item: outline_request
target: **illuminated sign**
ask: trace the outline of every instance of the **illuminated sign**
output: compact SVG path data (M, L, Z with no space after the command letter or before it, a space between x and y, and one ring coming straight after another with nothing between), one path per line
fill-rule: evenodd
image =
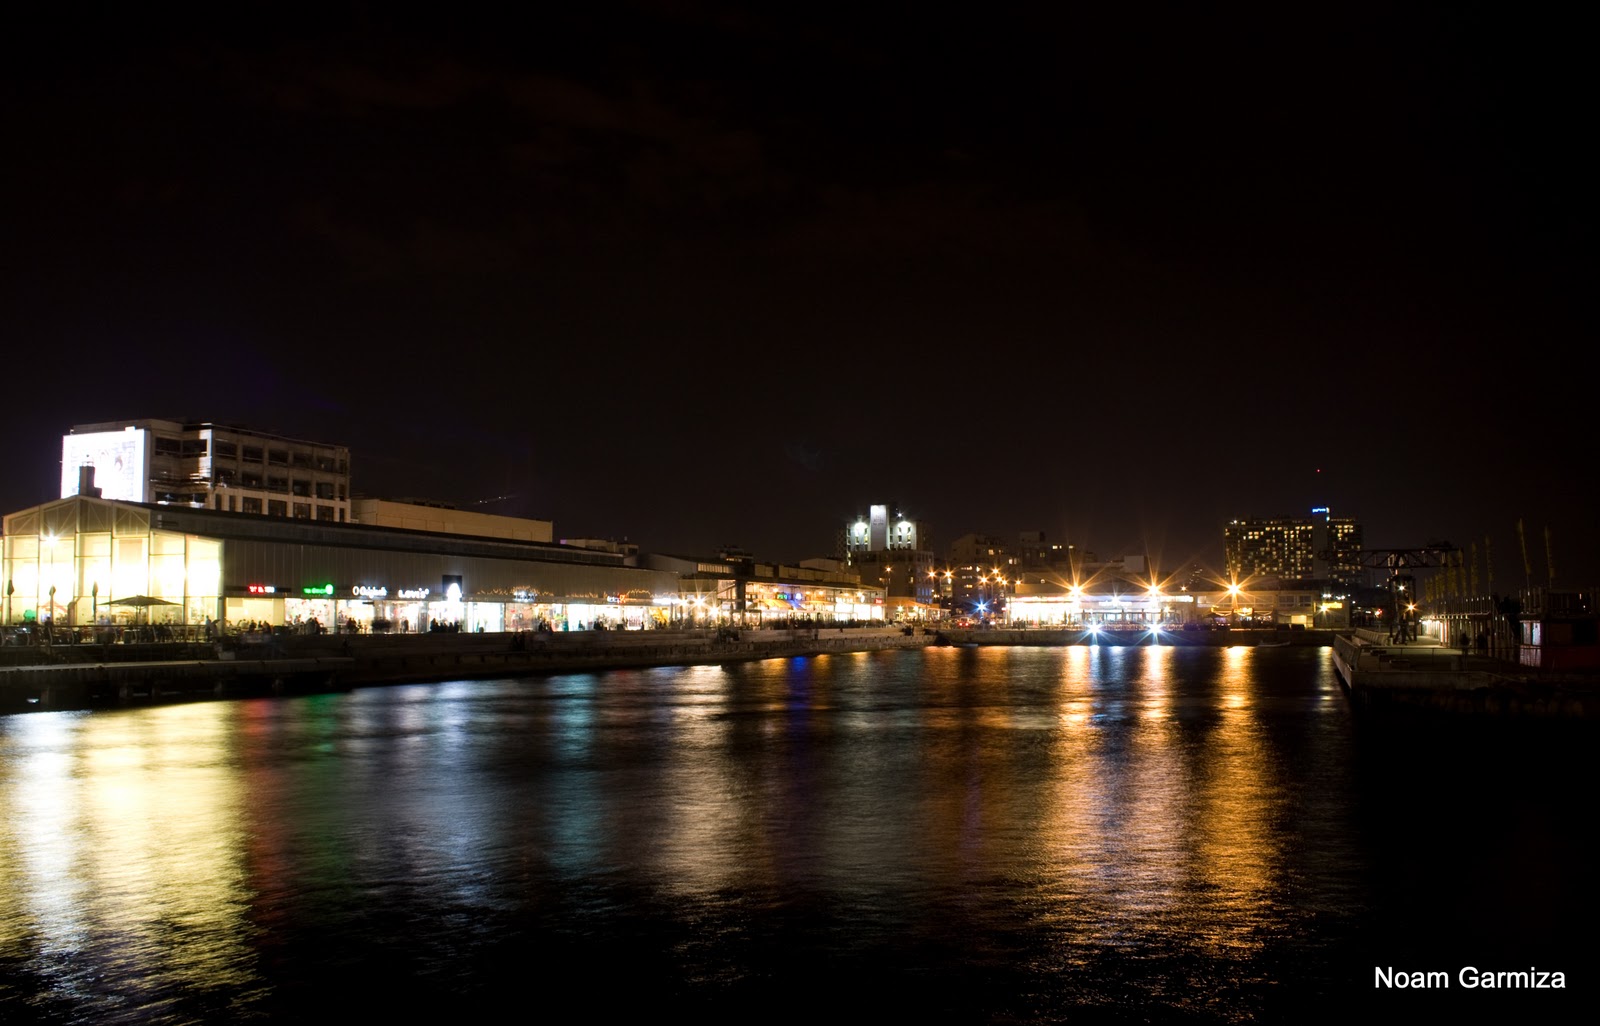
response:
M335 593L332 583L319 586L308 586L301 589L302 593L306 595L316 595L331 596Z
M277 590L276 586L257 584L249 584L246 589L249 594L256 595L266 595L275 594Z
M430 593L430 589L424 588L418 589L402 589L397 592L397 597L404 600L425 600Z
M357 585L352 588L352 594L356 596L371 599L375 599L386 598L388 593L386 587L374 587Z
M1312 513L1326 514L1330 512L1330 507L1313 507L1311 510Z

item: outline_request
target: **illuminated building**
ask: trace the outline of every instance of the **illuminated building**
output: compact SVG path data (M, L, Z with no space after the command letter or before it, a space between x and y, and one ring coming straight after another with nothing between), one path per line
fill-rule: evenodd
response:
M897 509L884 504L873 504L866 515L859 515L845 526L842 551L847 558L858 553L927 549L930 543L931 531L927 524L909 519Z
M933 574L936 559L928 547L931 543L931 530L926 523L913 520L887 505L875 503L864 517L860 515L845 525L840 552L852 570L858 573L863 584L882 590L885 596L883 619L926 618L937 614Z
M934 572L944 574L948 594L949 608L954 611L980 617L998 617L1003 615L1012 592L1018 558L1013 548L996 536L970 533L955 539L949 548L946 567Z
M1363 578L1363 526L1351 517L1334 517L1327 507L1319 507L1312 510L1315 519L1314 544L1317 562L1315 577L1333 582L1347 590L1360 586Z
M628 565L622 554L514 539L267 516L245 516L198 507L122 502L88 496L72 496L5 516L3 537L4 617L8 624L49 617L56 627L137 621L195 626L210 620L281 625L316 621L329 630L353 624L360 630L420 630L433 621L458 625L461 630L516 631L539 625L637 627L681 620L678 574Z
M639 556L643 565L657 569L669 569L679 575L679 589L684 603L683 618L691 622L726 623L742 626L758 626L764 623L867 621L885 619L884 589L863 583L858 574L836 560L812 560L797 566L761 562L742 553L713 560L650 553Z
M102 498L122 501L170 505L338 523L350 521L350 461L347 447L305 441L210 423L150 419L77 425L62 440L61 498L78 494L86 465L94 469L93 483Z
M1284 579L1310 579L1315 573L1315 522L1310 518L1279 517L1265 519L1233 520L1224 527L1224 552L1226 571L1230 579L1236 581L1256 577L1274 577Z
M1356 587L1361 578L1363 533L1361 525L1351 517L1333 517L1326 507L1318 507L1307 517L1283 517L1231 521L1224 529L1226 571L1232 581L1240 581L1255 577L1272 577L1287 580L1327 579L1345 588Z

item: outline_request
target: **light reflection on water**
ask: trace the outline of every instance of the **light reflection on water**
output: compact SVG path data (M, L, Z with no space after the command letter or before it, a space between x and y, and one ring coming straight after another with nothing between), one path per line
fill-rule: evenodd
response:
M286 1020L339 1005L411 1011L560 990L603 966L616 982L586 1000L738 1018L758 1008L822 1005L847 985L896 1009L954 1013L973 1021L1050 1022L1069 1012L1114 1021L1242 1021L1354 997L1379 955L1436 954L1446 936L1390 886L1421 883L1411 860L1475 842L1485 823L1408 833L1408 809L1367 780L1373 766L1412 773L1416 737L1371 753L1320 649L956 648L365 690L349 694L86 713L36 713L0 719L0 1020L49 1022ZM1519 811L1558 856L1578 831L1557 802ZM1577 871L1577 858L1539 867L1558 876Z

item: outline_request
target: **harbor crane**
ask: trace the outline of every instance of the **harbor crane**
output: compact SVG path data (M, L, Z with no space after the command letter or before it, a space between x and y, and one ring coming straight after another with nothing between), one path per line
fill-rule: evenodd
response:
M1418 598L1415 571L1445 568L1461 550L1447 541L1436 541L1420 547L1363 550L1359 555L1363 569L1387 571L1388 575L1385 585L1389 593L1392 618L1389 625L1390 635L1397 642L1416 641Z

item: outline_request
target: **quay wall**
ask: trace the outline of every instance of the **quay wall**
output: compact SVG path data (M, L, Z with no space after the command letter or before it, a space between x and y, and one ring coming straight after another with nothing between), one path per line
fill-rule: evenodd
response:
M214 644L40 646L7 652L8 659L0 664L0 713L189 699L349 689L362 686L725 662L922 647L935 641L930 633L882 627L789 630L514 633L434 633L387 635L334 635L245 638Z
M1532 674L1515 665L1475 656L1457 649L1423 646L1390 646L1374 644L1364 638L1340 635L1335 641L1332 660L1339 679L1355 705L1365 710L1445 713L1473 717L1600 722L1600 674Z
M870 628L719 631L601 631L501 634L439 634L297 638L292 650L299 656L352 656L356 662L340 679L353 686L478 677L512 676L606 669L712 663L925 646L933 641L933 636L917 632L906 634L899 628Z

